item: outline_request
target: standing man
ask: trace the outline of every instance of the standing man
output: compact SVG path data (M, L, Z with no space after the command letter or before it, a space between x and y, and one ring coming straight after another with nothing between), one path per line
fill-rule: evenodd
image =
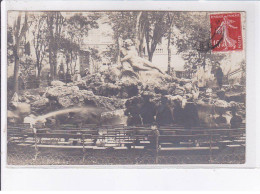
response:
M52 76L51 78L51 73L49 71L47 75L47 80L48 86L51 86Z
M127 117L128 115L127 122L127 126L134 126L141 125L142 123L142 121L140 115L140 110L141 104L140 99L136 98L131 99L133 100L127 100L125 104L126 108L125 112L124 113Z
M161 102L158 108L157 107L156 122L160 125L168 125L173 123L173 114L169 103L167 97L163 96L161 98Z
M59 79L60 81L64 82L65 81L64 70L63 63L61 63L60 68L58 73Z
M156 108L154 103L150 101L150 95L148 94L144 94L143 97L144 102L141 108L140 116L141 116L143 124L145 125L148 124L153 124L155 122L155 118L154 118L156 114Z
M19 74L18 80L19 86L19 90L24 90L25 88L25 84L21 71Z
M200 123L199 122L198 110L196 105L193 100L193 97L191 96L187 96L187 103L185 105L183 112L184 127L188 129L199 126Z
M224 75L221 67L220 66L220 65L217 61L216 65L215 78L216 76L217 83L220 89L222 88L223 82L223 77Z
M232 117L230 121L230 124L232 129L235 128L239 128L242 122L242 118L236 114L236 108L233 108L231 112L232 112Z

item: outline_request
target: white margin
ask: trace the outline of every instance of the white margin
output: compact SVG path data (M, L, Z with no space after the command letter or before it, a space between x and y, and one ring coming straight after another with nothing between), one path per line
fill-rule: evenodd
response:
M157 188L161 178L166 181L163 185L166 189L173 187L171 184L173 180L175 188L199 188L200 182L199 177L202 173L206 178L204 184L205 188L218 189L217 182L205 185L206 182L211 180L212 175L213 177L226 170L230 172L220 180L215 180L221 182L229 189L230 185L225 184L225 179L228 183L228 178L232 177L236 180L239 176L236 177L237 168L244 168L244 170L260 166L259 157L259 150L255 149L260 145L255 137L259 137L259 131L257 134L257 122L259 125L259 110L256 115L256 104L260 105L256 98L256 93L259 98L259 92L256 85L256 78L259 82L260 73L255 70L259 68L259 44L255 41L260 39L256 36L259 29L259 2L193 2L174 2L144 1L140 2L136 1L130 2L124 1L88 1L23 1L3 1L1 7L2 28L1 35L1 42L2 46L1 53L1 62L2 66L1 79L1 120L2 150L1 154L2 166L2 176L3 189L28 188L29 184L35 189L43 188L42 189L55 188L70 189L77 185L79 189L84 188L94 189L99 186L98 181L102 181L105 187L115 189L126 188L134 183L141 188L149 187L155 189ZM6 30L7 10L79 10L83 11L90 10L163 10L186 11L246 11L246 24L247 22L246 35L247 87L247 127L246 164L240 165L169 165L165 166L161 165L157 166L152 165L124 166L52 166L12 168L6 166L6 101L6 76L6 58L7 54L6 45ZM249 186L238 182L236 188L244 188ZM244 174L244 178L251 175L240 169L240 175ZM96 183L86 185L83 180L87 180L91 182L96 181ZM41 176L41 182L34 178L36 175ZM70 181L79 179L78 182L71 185ZM42 180L48 182L48 188L44 186ZM147 177L147 181L144 182L143 177ZM251 188L255 187L252 180ZM87 175L87 179L80 179ZM121 181L120 176L124 177ZM172 181L167 180L171 177ZM217 167L223 169L215 169ZM112 178L116 178L115 182ZM180 180L184 180L183 184ZM190 183L188 180L194 181ZM144 173L144 176L139 173ZM126 182L130 183L128 186Z

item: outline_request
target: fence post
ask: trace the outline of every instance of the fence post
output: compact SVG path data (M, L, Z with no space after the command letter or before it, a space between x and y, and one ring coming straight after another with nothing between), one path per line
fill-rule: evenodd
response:
M83 163L85 160L85 138L84 134L82 134L82 138L83 150Z
M211 165L212 162L212 133L210 131L210 158L209 161Z
M158 164L158 159L159 145L159 131L158 127L156 127L155 132L155 137L156 143L155 147L156 151L156 158L155 163Z
M130 153L132 149L133 151L134 159L134 163L136 163L138 161L136 156L137 154L136 153L136 149L135 148L137 139L136 134L137 129L135 128L133 128L133 138L132 136L133 142L133 150L131 147L131 143L130 146Z
M37 138L37 129L35 127L33 128L35 143L35 160L36 160L38 155L38 151Z

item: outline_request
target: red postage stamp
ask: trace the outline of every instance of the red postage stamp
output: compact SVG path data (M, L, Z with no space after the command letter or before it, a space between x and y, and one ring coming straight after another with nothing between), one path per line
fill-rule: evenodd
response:
M241 25L241 17L240 13L227 13L225 14L211 14L210 16L211 32L211 42L214 48L213 51L238 51L243 49L243 45Z

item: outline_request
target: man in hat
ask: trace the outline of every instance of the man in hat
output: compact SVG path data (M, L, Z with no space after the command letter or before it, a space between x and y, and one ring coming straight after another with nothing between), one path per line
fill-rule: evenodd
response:
M156 118L156 122L160 125L165 125L172 124L173 122L173 114L168 101L167 97L163 96L161 98L161 102L157 110Z
M183 116L184 126L189 129L191 128L199 125L199 120L198 111L196 106L193 100L193 99L192 95L187 95L187 101L184 108L183 112Z
M154 103L153 104L150 100L150 95L148 93L144 93L146 94L143 94L143 98L144 102L141 108L141 114L140 114L144 125L145 124L151 124L155 122L155 118L154 118L156 114L156 109Z
M217 61L216 65L215 78L216 76L217 83L220 89L222 88L223 82L223 77L224 75L221 67L220 66L220 65Z

